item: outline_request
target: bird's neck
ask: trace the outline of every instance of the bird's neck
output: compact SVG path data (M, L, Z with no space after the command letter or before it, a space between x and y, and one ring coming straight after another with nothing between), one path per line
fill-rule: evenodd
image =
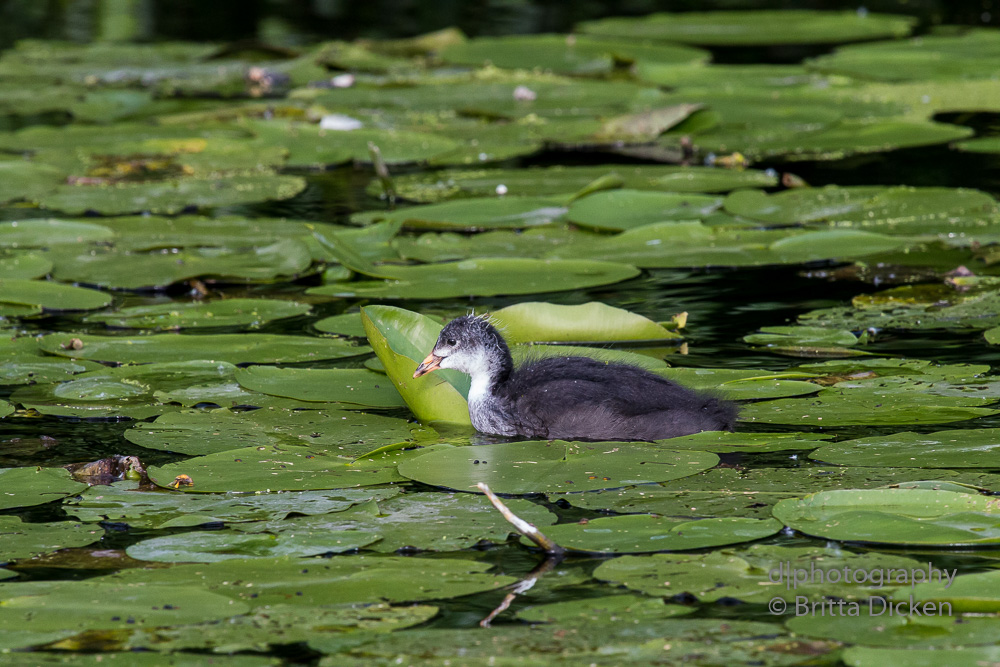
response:
M471 382L469 396L469 403L485 401L494 394L498 387L509 379L513 369L513 363L509 350L501 340L501 346L492 347L485 350L474 365L469 370Z

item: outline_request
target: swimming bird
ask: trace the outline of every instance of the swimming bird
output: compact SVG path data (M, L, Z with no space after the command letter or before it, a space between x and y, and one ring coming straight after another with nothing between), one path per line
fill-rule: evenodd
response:
M468 315L451 320L442 330L431 352L415 370L413 377L418 378L437 369L456 369L471 376L468 404L472 424L479 431L491 434L549 439L604 440L656 440L714 430L733 430L737 412L735 405L713 396L699 393L638 367L616 363L607 363L586 357L553 357L529 362L515 369L509 348L500 332L483 317Z

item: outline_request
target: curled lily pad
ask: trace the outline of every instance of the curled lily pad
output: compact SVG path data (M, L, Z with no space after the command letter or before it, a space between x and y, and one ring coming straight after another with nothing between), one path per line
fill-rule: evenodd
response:
M614 190L592 194L576 201L570 207L566 217L576 224L603 230L627 230L653 223L659 223L673 220L686 221L702 219L718 209L722 204L723 198L703 195L633 190Z
M138 183L122 183L111 185L64 185L35 198L42 207L74 214L95 212L105 215L117 215L147 211L152 213L177 214L190 207L210 207L288 199L295 196L305 188L305 180L299 177L273 174L252 174L204 178L185 178L158 182Z
M943 547L982 545L1000 543L1000 531L997 520L1000 509L995 500L982 495L940 490L918 489L877 489L873 490L838 490L811 494L803 498L783 500L774 507L773 515L788 526L807 534L834 540L888 544L899 544Z
M111 303L112 299L110 295L94 290L62 284L50 281L34 280L0 279L0 304L8 304L24 306L34 306L47 310L92 310L104 307Z
M709 46L733 46L787 44L826 44L906 36L916 21L910 17L843 11L839 12L797 11L772 11L754 10L654 14L640 18L612 18L582 23L578 28L587 34L634 39L646 38Z
M640 315L597 302L592 302L577 306L568 306L539 302L524 302L495 311L490 314L491 321L503 331L506 339L513 342L628 341L679 339L680 335Z
M249 299L238 298L219 301L159 304L124 308L110 314L96 314L84 318L84 322L100 322L112 327L163 330L210 327L243 326L257 328L270 321L302 315L309 312L310 306L298 302L272 299Z
M146 363L160 361L167 358L175 360L190 360L209 359L233 363L286 363L350 357L369 352L369 348L334 339L268 334L223 334L201 335L163 334L129 337L120 337L79 334L52 334L42 338L38 344L43 351L60 356L121 363ZM80 345L72 344L72 340L80 340Z
M402 407L405 403L399 394L383 375L362 369L288 369L259 366L253 366L237 371L237 381L243 386L251 390L308 401L339 402L375 407Z
M705 452L682 452L647 445L623 443L590 443L553 441L549 442L529 442L444 449L402 463L398 471L406 477L427 484L478 493L477 482L486 482L495 493L520 494L565 491L585 491L680 478L711 468L718 462L718 456Z
M423 422L441 421L471 426L466 397L469 390L469 377L453 370L445 369L436 373L440 378L435 382L413 380L413 374L420 362L433 347L443 325L423 315L399 308L375 305L362 308L361 316L371 346L384 366L388 376L410 409Z
M419 173L402 175L394 178L394 185L398 196L414 202L430 203L446 199L490 196L499 194L523 196L545 196L555 192L577 192L599 179L609 175L621 178L622 187L639 190L664 190L674 192L721 192L743 187L772 187L777 184L777 177L763 171L750 169L739 171L708 167L687 167L652 165L605 165L599 166L558 166L542 168L512 169L444 170L429 174ZM377 181L368 186L368 192L377 196L382 190Z
M245 602L255 608L266 608L276 604L290 604L311 606L352 603L397 602L451 598L499 588L515 582L515 578L486 572L492 565L479 561L449 558L438 560L379 555L332 559L245 559L198 565L181 565L149 571L144 578L147 584L174 584L178 581L195 582L199 588ZM123 573L100 578L101 582L122 581Z
M576 523L565 523L546 529L545 534L556 543L569 550L599 553L634 553L698 549L761 539L777 533L782 527L780 523L772 519L720 518L690 520L641 514L599 518ZM532 544L525 537L522 542Z

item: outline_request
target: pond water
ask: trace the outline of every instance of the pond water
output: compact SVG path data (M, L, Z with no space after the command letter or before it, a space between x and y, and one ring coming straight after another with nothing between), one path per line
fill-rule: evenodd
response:
M74 46L25 41L0 59L0 498L0 647L6 664L112 661L130 664L755 664L953 664L958 647L971 665L998 662L1000 435L1000 285L994 248L1000 241L1000 63L997 31L937 28L914 40L906 18L854 12L770 15L750 12L639 20L583 23L575 36L468 40L453 32L386 42L331 42L291 53L188 44ZM737 430L648 443L525 442L475 433L467 421L465 379L442 373L411 380L444 321L473 310L504 321L518 359L566 352L624 361L741 402ZM475 487L485 481L517 513L570 552L558 563L522 540ZM785 41L811 57L801 64L773 48Z

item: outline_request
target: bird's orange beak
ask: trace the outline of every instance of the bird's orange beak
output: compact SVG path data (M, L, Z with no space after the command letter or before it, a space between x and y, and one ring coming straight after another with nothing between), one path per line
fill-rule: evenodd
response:
M442 361L443 357L438 356L431 352L416 369L413 375L413 378L417 378L440 368L440 362Z

